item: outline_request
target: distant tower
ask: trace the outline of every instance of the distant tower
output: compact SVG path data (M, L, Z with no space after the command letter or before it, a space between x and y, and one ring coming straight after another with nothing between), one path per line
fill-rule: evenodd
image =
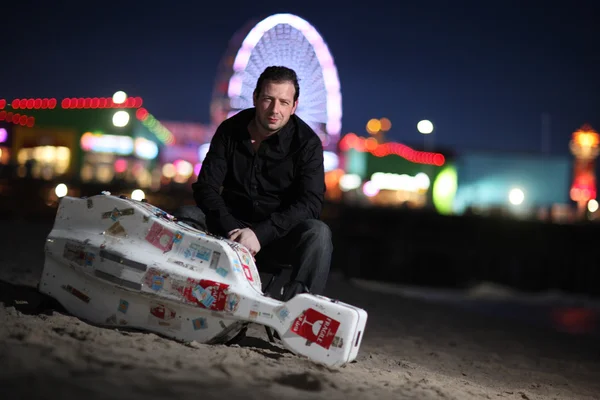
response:
M598 155L600 138L599 134L588 125L584 125L580 129L573 133L572 139L570 143L570 150L575 157L574 166L574 177L570 192L570 196L573 201L577 202L579 211L584 214L588 202L593 199L596 199L597 192L595 170L595 160Z

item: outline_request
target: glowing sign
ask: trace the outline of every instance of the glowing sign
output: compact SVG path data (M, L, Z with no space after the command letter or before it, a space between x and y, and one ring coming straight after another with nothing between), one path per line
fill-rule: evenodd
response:
M81 138L80 142L81 148L85 151L104 153L112 153L122 155L131 155L134 149L134 142L132 138L128 136L110 135L105 135L101 133L96 133L86 132Z
M0 128L0 143L2 143L6 141L7 139L7 130L4 128Z

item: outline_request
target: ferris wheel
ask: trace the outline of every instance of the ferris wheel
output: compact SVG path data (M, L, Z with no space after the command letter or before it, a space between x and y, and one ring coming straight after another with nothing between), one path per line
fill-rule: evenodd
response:
M234 57L224 57L224 67L219 76L211 108L220 108L222 117L228 117L244 109L253 107L253 94L258 78L265 68L272 65L285 66L294 70L298 74L300 89L299 103L296 114L312 127L321 138L325 147L333 147L338 142L341 129L342 107L342 100L338 75L334 61L325 42L315 28L305 20L293 14L275 14L259 22L247 34L241 44L237 43L237 51Z

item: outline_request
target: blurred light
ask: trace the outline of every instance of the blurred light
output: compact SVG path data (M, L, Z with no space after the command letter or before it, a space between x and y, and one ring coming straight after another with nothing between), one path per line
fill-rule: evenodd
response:
M454 166L447 166L439 173L434 182L432 192L432 197L433 203L439 213L444 214L449 214L453 212L454 198L455 198L458 186L458 181L457 172Z
M202 165L202 163L197 163L196 165L195 163L194 170L194 175L197 176L199 175Z
M194 172L194 168L192 164L187 161L180 159L178 160L177 160L173 163L176 168L177 174L187 178L188 177Z
M134 140L134 152L137 157L148 160L151 160L156 158L158 154L159 150L157 145L153 141L140 137L139 137Z
M361 178L359 175L355 174L343 174L345 175L341 176L339 184L342 191L347 191L359 188L362 182Z
M167 178L172 178L176 175L177 171L175 167L172 163L167 163L163 165L162 170L162 174Z
M80 139L80 145L83 150L101 153L115 153L121 155L128 155L133 152L134 144L133 140L130 136L106 135L98 133L85 132Z
M131 197L132 200L141 201L145 198L145 194L143 190L139 189L136 189L132 192Z
M374 134L378 133L381 129L381 124L380 120L376 119L371 119L367 122L366 129L369 134Z
M598 200L592 199L588 202L587 206L588 210L590 213L594 213L598 210L599 206Z
M61 183L57 185L55 189L55 193L57 196L57 197L61 198L67 195L68 191L68 190L67 186L63 183Z
M136 110L136 117L137 119L142 121L146 119L148 116L148 111L144 108L140 108Z
M363 193L368 197L373 197L377 195L379 193L379 189L375 183L371 181L367 181L363 186Z
M127 161L124 159L117 159L114 164L114 168L116 173L122 173L126 171L127 169Z
M5 128L0 128L0 143L2 143L6 141L8 136L7 131Z
M380 119L381 131L388 131L390 130L392 125L390 120L389 119L384 117Z
M509 202L513 205L519 205L523 203L525 196L524 191L518 188L514 188L510 190L509 195Z
M403 144L390 142L384 143L377 143L376 139L371 137L367 138L360 137L353 133L347 133L342 139L339 144L340 150L346 152L352 149L361 152L369 152L377 157L383 157L391 155L396 155L414 163L441 166L445 164L445 158L443 154L439 153L417 151Z
M428 120L422 120L417 124L417 128L420 133L423 134L428 134L432 133L434 128L432 122Z
M203 162L208 152L210 147L210 143L206 143L201 145L200 145L198 149L198 160L199 162Z
M328 172L333 170L337 168L339 164L339 157L333 152L329 151L325 151L323 152L324 162L324 172Z
M127 94L123 91L118 91L114 93L112 99L113 103L118 104L122 104L126 102L127 98Z
M126 111L121 110L114 113L112 120L115 127L123 127L127 125L129 121L130 117L128 112Z
M413 192L426 191L430 185L430 181L428 175L424 173L420 173L415 176L411 176L407 174L386 173L382 172L377 172L371 175L370 184L380 190L382 189L391 190L399 190Z
M0 109L4 109L7 103L5 99L0 99Z

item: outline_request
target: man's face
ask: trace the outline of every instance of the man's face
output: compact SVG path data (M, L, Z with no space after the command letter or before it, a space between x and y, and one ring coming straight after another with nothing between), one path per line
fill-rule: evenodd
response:
M265 81L259 95L254 97L254 105L256 109L257 122L266 130L270 133L274 133L280 130L289 121L290 117L295 111L297 107L298 101L294 101L295 89L293 83L288 81L284 82L277 82Z

